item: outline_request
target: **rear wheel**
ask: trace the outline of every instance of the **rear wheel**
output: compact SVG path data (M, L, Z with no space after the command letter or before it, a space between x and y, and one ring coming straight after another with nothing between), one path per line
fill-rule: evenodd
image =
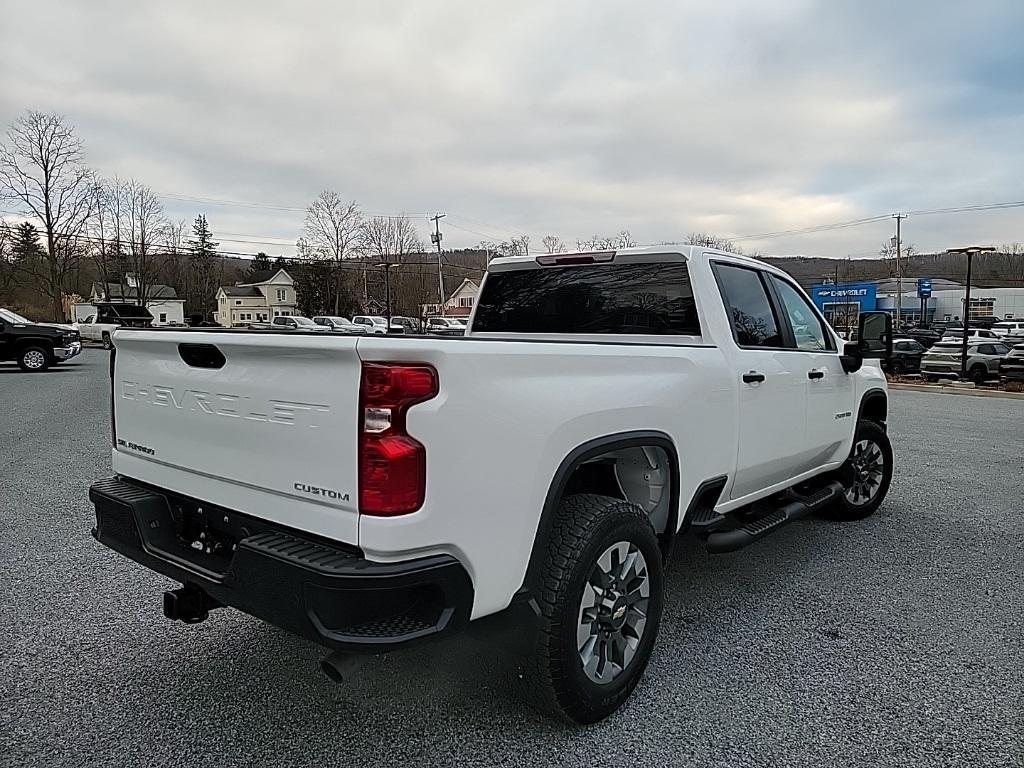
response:
M108 350L112 349L113 345L109 332L102 332L102 343L103 349Z
M893 455L890 441L883 427L872 421L862 420L858 422L850 456L838 472L837 479L843 487L843 492L827 515L840 520L855 520L864 518L874 513L885 498L891 482L893 466Z
M53 362L51 353L43 347L31 346L23 349L19 354L17 360L19 366L23 371L30 372L36 372L45 371Z
M618 709L636 686L645 670L658 629L663 605L663 569L657 537L644 511L637 506L614 498L590 494L569 495L561 504L560 517L553 531L540 593L541 619L535 658L534 682L540 706L548 712L580 724L597 721Z

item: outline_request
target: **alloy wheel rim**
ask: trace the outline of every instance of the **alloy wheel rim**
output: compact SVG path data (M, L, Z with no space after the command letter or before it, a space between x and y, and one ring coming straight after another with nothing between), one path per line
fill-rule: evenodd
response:
M30 350L25 354L24 359L25 364L28 368L35 369L39 369L44 365L45 359L42 353L37 350Z
M621 675L633 660L645 631L650 593L650 576L644 555L634 543L620 540L608 547L597 560L583 591L578 617L577 648L584 672L591 681L602 685L610 683Z
M859 506L866 504L875 498L880 488L884 474L885 459L881 449L874 441L863 439L855 444L854 449L850 457L849 462L852 478L845 490L845 497L852 505Z

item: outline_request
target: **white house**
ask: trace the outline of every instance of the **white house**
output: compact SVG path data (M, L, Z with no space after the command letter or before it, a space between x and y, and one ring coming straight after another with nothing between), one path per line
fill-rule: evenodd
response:
M97 313L96 303L113 302L120 302L136 304L141 303L139 299L138 283L134 275L125 275L124 283L109 283L105 285L99 281L93 284L91 294L88 302L77 303L73 305L72 319L78 321ZM154 325L184 324L184 299L178 298L174 288L161 284L151 284L147 290L148 296L145 305L154 317Z
M283 269L261 271L253 275L249 282L237 284L233 286L221 286L216 295L218 308L214 319L224 327L243 326L253 322L269 322L272 317L298 314L293 278Z
M475 304L480 288L479 283L474 280L466 278L446 301L444 307L444 316L459 318L468 318ZM422 316L434 316L440 314L438 304L426 304L421 307Z

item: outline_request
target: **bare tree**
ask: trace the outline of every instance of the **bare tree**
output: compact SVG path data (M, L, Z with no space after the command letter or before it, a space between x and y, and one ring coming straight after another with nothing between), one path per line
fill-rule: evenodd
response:
M95 182L92 190L94 197L93 209L87 228L91 244L90 251L104 295L109 296L111 275L116 259L115 250L117 246L114 237L116 226L111 186L107 183Z
M551 254L564 252L567 249L561 239L555 235L547 235L542 238L542 243L547 254Z
M879 250L879 254L888 271L891 276L897 275L902 267L902 272L905 276L907 272L906 268L909 261L916 253L916 247L912 244L901 244L900 263L897 263L897 251L895 243L891 240L886 240Z
M79 238L83 234L94 204L92 173L84 164L82 146L73 129L60 115L31 111L14 122L7 133L7 141L0 149L0 196L19 205L23 213L36 217L42 224L46 239L46 270L39 276L41 289L50 300L54 319L63 320L63 294L67 276L81 257L83 244Z
M11 228L6 221L0 219L0 301L7 302L8 294L18 277L18 261L12 247L14 238Z
M739 254L743 254L743 249L735 244L731 239L705 232L692 232L685 238L685 243L691 245L696 245Z
M361 241L366 255L386 265L396 264L400 265L409 260L410 255L424 252L423 243L411 219L406 217L375 216L363 221ZM389 266L382 267L384 273L386 298L390 301L392 292L391 275ZM396 294L401 278L395 281ZM390 314L390 303L387 312Z
M526 233L508 240L500 242L486 241L481 241L479 247L487 252L488 256L488 260L496 256L504 257L529 255L529 246L530 238Z
M622 249L623 248L633 247L637 244L629 231L624 229L614 235L608 236L600 236L594 235L587 239L576 239L577 250L582 251Z
M998 250L1001 257L997 267L1000 277L1015 285L1024 285L1024 244L1016 242L1002 245Z
M149 187L134 179L116 183L115 192L120 201L120 218L119 229L125 253L125 267L135 280L139 303L145 306L153 297L153 287L162 266L158 256L163 248L167 235L168 223L159 200Z
M345 202L334 190L323 190L307 208L304 224L303 246L309 258L323 258L333 262L334 270L333 304L334 314L338 313L345 280L345 268L341 263L346 259L358 256L363 216L356 201Z

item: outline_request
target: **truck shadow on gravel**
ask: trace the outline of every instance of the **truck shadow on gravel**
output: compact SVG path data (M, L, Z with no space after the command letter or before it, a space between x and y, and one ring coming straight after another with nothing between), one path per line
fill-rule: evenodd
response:
M677 698L685 694L697 717L701 708L701 681L718 674L731 652L721 636L733 630L738 616L757 616L765 595L777 593L803 568L843 544L842 526L822 521L805 521L784 534L738 554L710 557L699 540L680 538L667 571L668 589L660 636L644 681L621 712L588 729L577 729L548 720L531 709L523 676L526 660L507 651L507 644L466 634L388 655L367 658L346 683L334 684L317 668L324 649L233 611L216 611L208 622L194 627L179 626L148 636L148 652L161 659L141 675L155 721L203 721L215 709L218 722L265 722L261 736L271 759L275 743L327 739L325 744L372 755L384 743L430 732L441 723L451 723L465 746L480 741L493 751L495 741L522 739L524 732L571 735L606 728L619 729L638 718L647 723L685 717ZM479 722L479 734L458 724Z

